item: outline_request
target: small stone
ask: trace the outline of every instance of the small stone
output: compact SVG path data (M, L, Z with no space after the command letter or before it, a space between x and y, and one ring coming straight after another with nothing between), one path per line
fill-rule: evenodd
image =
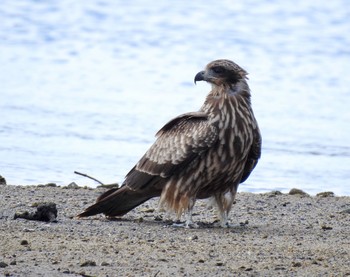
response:
M35 232L35 229L25 228L24 227L23 232Z
M0 175L0 185L6 185L7 183L6 184L6 179L4 177Z
M12 261L11 260L10 265L16 265L17 264L16 260Z
M24 245L25 246L29 244L27 240L22 240L20 243L20 245Z
M65 188L70 189L77 189L80 187L74 182L72 182Z
M144 208L139 210L142 212L147 213L151 213L155 211L155 209L153 208Z
M294 188L289 191L289 195L298 195L305 196L309 196L307 193L302 190Z
M244 226L249 224L249 222L250 221L246 220L243 222L238 223L241 225L239 226Z
M55 183L49 183L45 184L45 187L57 187L57 184Z
M194 240L198 240L198 236L196 235L192 236L191 235L188 239L193 241Z
M277 265L274 269L275 270L286 270L286 268L285 267L281 265Z
M301 267L302 266L301 262L292 262L292 267Z
M322 230L331 230L334 228L325 224L324 224L322 225L321 226Z
M94 266L96 266L96 262L94 261L88 260L80 264L81 267Z
M8 266L8 264L2 261L0 261L0 268L4 268Z
M275 197L279 195L282 195L282 192L281 191L273 190L275 191L268 192L265 194L269 197Z
M325 192L322 192L315 195L318 197L334 197L335 195L333 192L329 191Z
M103 262L102 261L101 266L109 266L111 264L107 262Z
M199 263L202 263L206 262L202 259L198 260Z
M218 263L217 261L215 265L218 266L223 266L225 264L223 262L219 261Z

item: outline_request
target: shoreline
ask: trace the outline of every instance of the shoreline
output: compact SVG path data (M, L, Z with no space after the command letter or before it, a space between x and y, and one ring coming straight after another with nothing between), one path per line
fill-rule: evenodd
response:
M203 201L197 201L194 212L194 220L201 227L196 230L170 227L165 214L157 209L158 199L153 199L145 203L118 220L108 220L101 215L79 220L75 216L94 201L106 189L73 187L0 185L0 251L0 275L8 276L168 276L172 274L176 276L271 276L295 275L300 276L331 275L350 276L350 196L335 196L329 191L314 197L297 190L286 195L279 192L261 193L239 192L230 215L231 228L218 228L213 225L217 214ZM16 212L27 211L35 211L35 206L43 202L55 202L58 211L57 222L45 222L21 219L13 219Z

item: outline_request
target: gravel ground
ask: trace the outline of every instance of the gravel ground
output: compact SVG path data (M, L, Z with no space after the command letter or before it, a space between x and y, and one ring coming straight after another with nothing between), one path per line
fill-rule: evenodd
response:
M157 209L158 199L150 200L119 220L108 220L101 216L97 216L86 219L78 219L74 216L94 202L97 196L106 189L75 188L44 186L21 186L1 185L0 190L0 275L5 276L194 276L350 276L350 197L338 197L329 192L312 197L296 189L288 194L273 192L263 194L239 193L230 217L233 227L224 229L215 227L213 223L217 219L214 212L205 201L197 201L194 219L201 227L197 229L188 229L172 227L165 214ZM14 218L15 213L24 211L35 212L35 206L43 202L56 202L58 213L57 222L46 222Z

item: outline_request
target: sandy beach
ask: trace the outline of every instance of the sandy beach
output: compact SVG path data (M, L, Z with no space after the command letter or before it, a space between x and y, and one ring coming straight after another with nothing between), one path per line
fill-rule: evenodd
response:
M197 201L195 210L194 219L200 226L196 229L174 228L164 212L158 210L158 198L148 201L119 220L108 220L102 215L96 216L86 219L76 219L76 215L95 201L96 197L107 189L73 188L52 186L24 186L0 185L0 276L211 276L350 276L350 197L340 197L328 192L312 197L299 191L284 194L277 192L258 194L239 192L230 216L231 228L218 228L212 223L217 220L215 212L205 201ZM58 215L54 222L20 219L14 219L14 215L25 211L35 212L37 205L46 202L56 203Z

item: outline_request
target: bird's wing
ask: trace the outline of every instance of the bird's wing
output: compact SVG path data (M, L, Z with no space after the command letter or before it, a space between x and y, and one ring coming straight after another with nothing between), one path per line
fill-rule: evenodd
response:
M256 127L253 131L253 142L249 152L247 160L244 169L242 177L240 183L243 183L249 176L257 164L259 159L261 155L262 138L258 127Z
M202 152L206 151L218 138L218 133L217 128L210 124L206 113L200 112L194 112L181 115L175 118L163 126L156 135L157 139L155 142L131 171L126 175L125 184L132 188L136 189L145 187L149 181L155 182L154 177L157 176L163 177L161 179L166 178L185 167Z

